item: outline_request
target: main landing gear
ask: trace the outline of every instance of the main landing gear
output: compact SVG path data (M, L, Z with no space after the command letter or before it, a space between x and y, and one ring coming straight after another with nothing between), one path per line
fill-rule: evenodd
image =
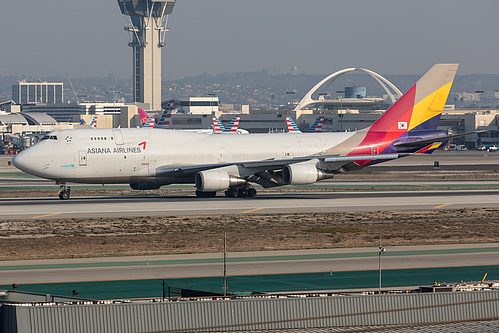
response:
M238 197L254 197L257 195L257 191L251 186L249 185L245 185L247 186L243 186L235 188L229 188L229 189L225 191L225 196L233 198Z
M67 187L66 184L62 184L60 185L59 198L62 200L68 200L70 197L70 187Z
M196 191L196 196L200 198L211 198L216 196L216 192L205 192L197 190Z
M254 197L257 195L257 191L250 185L243 185L245 186L234 187L230 188L225 191L225 196L230 198L243 197ZM200 198L211 198L215 197L217 192L204 192L197 190L196 191L196 196Z

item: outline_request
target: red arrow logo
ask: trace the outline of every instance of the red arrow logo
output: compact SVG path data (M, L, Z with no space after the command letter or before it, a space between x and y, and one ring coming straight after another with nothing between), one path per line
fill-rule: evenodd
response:
M143 148L145 151L146 147L146 142L145 141L140 143L139 142L138 146L142 146L142 150Z

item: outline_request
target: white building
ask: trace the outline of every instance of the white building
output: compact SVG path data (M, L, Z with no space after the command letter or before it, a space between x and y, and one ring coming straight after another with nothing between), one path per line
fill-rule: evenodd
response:
M32 82L18 81L16 85L12 85L12 98L16 104L35 104L39 103L54 104L63 102L63 83L37 82Z
M198 114L214 114L219 112L219 98L216 96L209 96L207 97L189 97L188 100L181 100L180 105L183 113Z

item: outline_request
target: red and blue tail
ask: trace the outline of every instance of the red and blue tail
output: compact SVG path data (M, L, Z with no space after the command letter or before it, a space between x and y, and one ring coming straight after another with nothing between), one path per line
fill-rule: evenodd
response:
M213 133L216 134L221 134L225 129L225 128L217 117L213 115L212 117L213 123Z
M322 132L322 129L325 116L321 116L319 117L318 117L314 123L309 129L307 133L318 133Z
M151 128L155 127L155 117L149 117L147 121L145 122L147 123L144 123L143 127Z
M170 100L166 108L163 112L159 120L158 125L162 126L164 128L169 128L171 123L171 119L174 107L174 104L175 100Z
M90 124L90 125L92 128L96 128L97 120L97 116L94 116Z
M237 132L239 126L240 116L241 115L236 115L223 130L223 132L233 132L231 133Z
M287 116L286 117L286 124L287 122L288 133L301 133L300 129L298 127L292 119L291 117Z

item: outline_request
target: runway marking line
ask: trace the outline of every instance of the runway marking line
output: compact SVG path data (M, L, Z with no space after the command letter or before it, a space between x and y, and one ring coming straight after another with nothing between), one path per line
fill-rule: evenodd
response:
M254 209L253 209L241 212L242 214L249 213L265 209L266 208L256 208Z
M439 205L432 208L437 209L452 205L453 204L443 204L441 205Z
M53 214L48 214L39 216L31 217L33 219L41 218L46 217L57 215L61 214L63 213L51 213Z

